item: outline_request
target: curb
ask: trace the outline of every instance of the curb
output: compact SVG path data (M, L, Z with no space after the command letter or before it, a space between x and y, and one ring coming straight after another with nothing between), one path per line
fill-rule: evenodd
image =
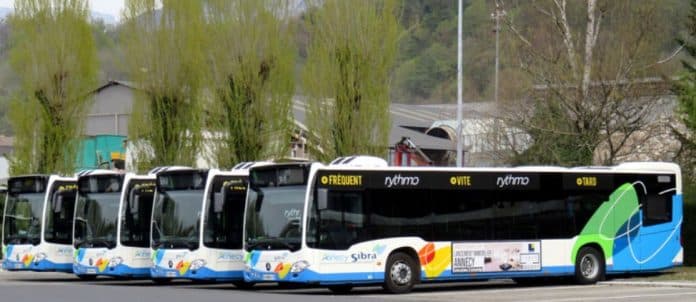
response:
M692 288L696 288L696 282L688 281L624 281L619 280L615 281L610 281L598 282L598 284L607 285L617 285L636 286L659 287L669 287Z

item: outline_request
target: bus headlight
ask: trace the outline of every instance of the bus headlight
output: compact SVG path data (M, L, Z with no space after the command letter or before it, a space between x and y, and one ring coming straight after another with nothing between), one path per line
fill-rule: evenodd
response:
M203 259L198 259L193 261L192 261L189 267L190 270L198 270L202 268L206 265L206 261Z
M46 259L47 257L48 256L44 253L43 252L36 254L36 256L34 258L34 262L38 263L39 262Z
M290 271L292 273L299 273L303 271L308 267L311 265L306 261L302 260L292 264Z
M122 258L117 256L110 259L109 262L108 266L111 268L113 268L119 265L123 262L123 260Z

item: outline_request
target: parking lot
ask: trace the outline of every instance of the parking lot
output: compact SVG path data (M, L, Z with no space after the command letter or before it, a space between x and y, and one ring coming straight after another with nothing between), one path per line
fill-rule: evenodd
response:
M101 278L94 281L85 282L69 274L55 273L11 272L0 272L0 297L2 301L85 301L89 300L129 302L140 301L248 301L299 301L303 302L324 301L330 297L334 302L349 301L520 301L654 301L667 299L671 302L696 300L696 284L669 284L626 282L612 281L590 286L581 286L561 283L533 286L521 286L510 280L500 280L485 282L451 283L420 285L412 293L405 295L394 295L386 294L378 287L356 288L349 295L335 296L324 288L294 289L280 288L274 284L258 285L252 290L240 290L229 284L198 284L188 281L180 281L167 285L155 285L149 280L119 280L108 278Z

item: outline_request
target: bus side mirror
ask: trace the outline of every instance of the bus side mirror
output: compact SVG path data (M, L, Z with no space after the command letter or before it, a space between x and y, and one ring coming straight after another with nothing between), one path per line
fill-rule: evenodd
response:
M62 204L63 195L58 195L54 197L53 201L52 206L54 213L58 213L61 212Z
M228 188L223 187L222 189L222 193L218 195L219 194L213 194L214 209L214 213L219 213L223 212L224 201L226 200L227 196L227 190Z
M326 189L318 189L317 194L317 209L320 210L324 210L328 208L328 190Z
M139 202L140 196L134 194L133 198L131 199L130 210L131 214L134 214L138 212L139 206Z

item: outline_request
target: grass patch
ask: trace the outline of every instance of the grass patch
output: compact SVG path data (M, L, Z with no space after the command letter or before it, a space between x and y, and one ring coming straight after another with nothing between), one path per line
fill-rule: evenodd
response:
M696 267L692 266L686 266L682 267L678 267L664 271L665 272L646 275L636 275L630 278L631 280L646 281L696 281Z

